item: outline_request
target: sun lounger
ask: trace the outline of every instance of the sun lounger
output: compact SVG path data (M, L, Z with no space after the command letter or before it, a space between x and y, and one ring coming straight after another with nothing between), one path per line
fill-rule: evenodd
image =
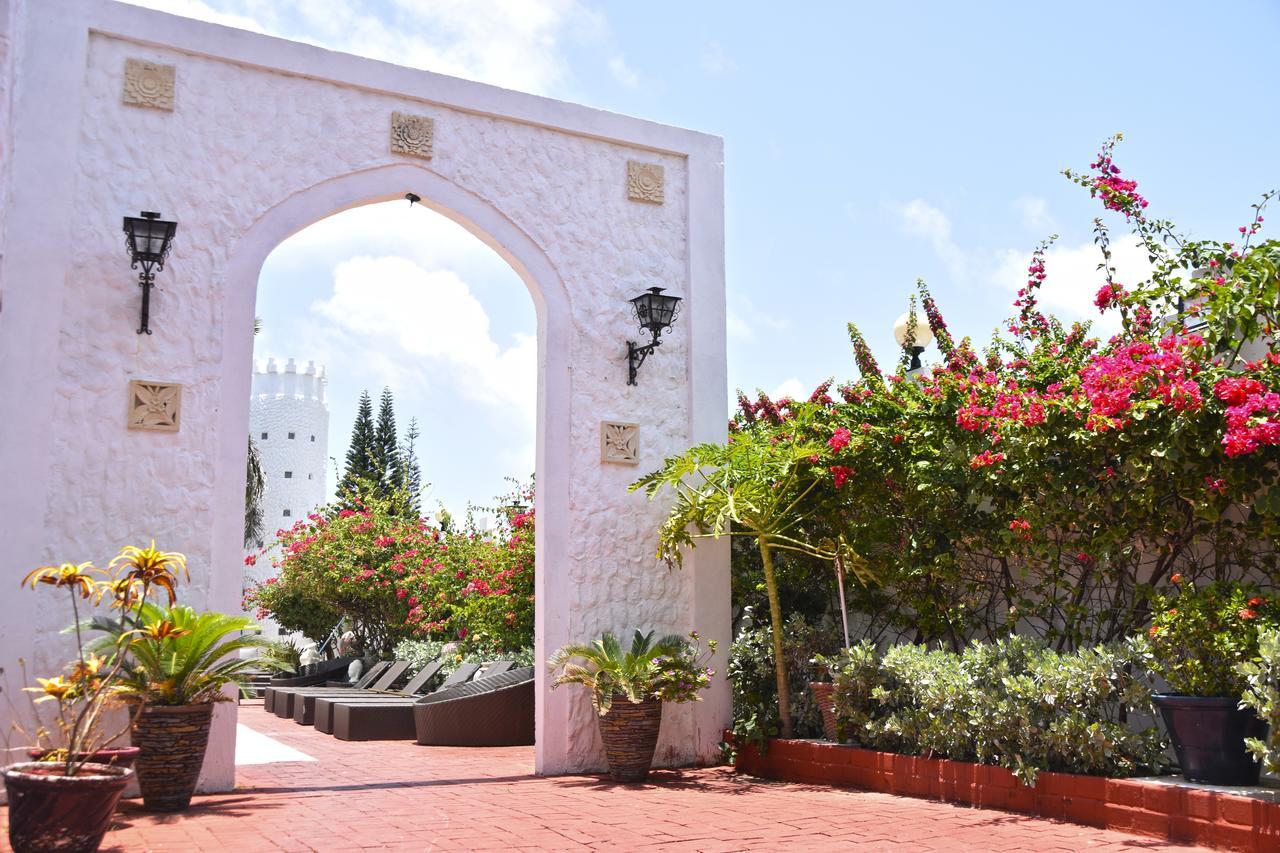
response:
M296 697L303 695L328 696L346 695L353 693L362 693L368 690L388 690L402 677L409 665L408 661L394 661L366 688L352 687L340 688L324 687L298 688L277 695L273 709L277 716L283 718L292 718L296 708Z
M270 713L277 713L276 702L278 695L282 708L286 701L285 697L289 694L301 691L315 691L319 689L332 690L319 684L303 687L285 687L270 689L264 694L264 710ZM384 661L373 664L365 674L352 686L361 688L370 686L373 682L381 677L383 673L390 665L391 661Z
M277 690L319 685L324 683L339 672L344 672L355 658L347 656L302 667L302 672L295 676L285 677L273 677L264 692L264 708L268 711L272 710L274 694Z
M429 695L415 702L412 709L417 743L423 745L470 746L494 746L527 745L534 743L534 667L522 667Z
M389 696L384 694L379 696L367 696L357 700L353 697L325 697L316 701L313 726L322 733L334 734L334 710L336 706L352 700L364 703L385 705L390 704L400 705L410 703L419 697ZM473 663L462 663L435 690L439 691L463 683L474 676L481 665Z
M341 694L343 699L360 699L382 697L416 697L425 691L442 666L441 662L433 661L424 666L402 689L395 691L379 691L371 689ZM294 700L294 721L301 725L314 726L316 703L321 698L329 698L329 694L297 694ZM368 693L368 697L361 695Z
M415 699L395 701L372 700L353 702L339 701L332 704L332 732L335 737L344 740L380 740L413 739L415 735L412 710ZM495 673L506 672L512 665L511 661L501 661L481 665L465 664L459 670L465 672L463 667L470 668L476 679L487 679ZM464 680L457 671L452 682L444 684L429 696L448 692L462 686ZM321 719L317 711L317 725L319 729Z

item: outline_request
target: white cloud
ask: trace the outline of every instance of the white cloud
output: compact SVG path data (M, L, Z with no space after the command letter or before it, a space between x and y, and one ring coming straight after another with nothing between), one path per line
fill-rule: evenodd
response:
M1044 198L1024 196L1016 199L1012 202L1012 206L1019 216L1024 227L1030 231L1044 233L1054 230L1054 221L1048 210L1048 203Z
M1105 337L1119 330L1119 322L1113 311L1103 316L1093 303L1097 291L1105 282L1104 273L1097 268L1103 257L1098 247L1090 242L1074 246L1053 246L1046 253L1046 278L1040 289L1040 303L1045 310L1065 320L1093 320L1095 332ZM1126 235L1115 239L1111 246L1113 264L1118 282L1129 286L1145 279L1152 273L1146 251L1134 236ZM1014 293L1026 284L1030 252L1008 249L1001 253L1002 259L994 275L994 280Z
M577 0L487 0L481 4L464 0L391 0L390 9L367 0L277 0L271 3L249 0L127 0L137 5L266 33L345 52L525 91L546 93L565 81L568 71L560 43L572 34L608 35L597 16L581 7Z
M534 335L516 334L514 345L504 348L492 339L488 314L465 282L450 270L429 270L402 256L357 257L343 262L334 269L333 295L312 305L312 310L339 339L333 350L358 353L377 360L375 373L389 377L389 384L400 387L427 382L427 376L452 386L449 390L475 402L519 413L531 430L536 406L537 343Z
M727 333L730 338L746 342L756 341L757 337L757 328L762 327L769 332L779 332L787 329L791 326L789 317L758 310L753 301L744 294L731 290L728 296L727 318Z
M609 69L614 78L623 86L630 89L635 89L639 87L640 83L639 75L627 65L625 58L621 55L615 55L608 60Z
M922 199L913 199L905 204L893 207L900 220L903 229L906 233L921 237L928 241L939 257L943 261L952 277L959 280L968 279L970 267L967 255L953 240L950 218L941 210Z
M802 400L807 399L812 389L805 389L798 377L792 377L785 380L776 387L770 395L771 399L776 401L784 397L788 397L794 400Z
M701 63L704 69L713 74L729 73L737 70L737 64L727 53L721 44L716 41L711 41L701 55Z

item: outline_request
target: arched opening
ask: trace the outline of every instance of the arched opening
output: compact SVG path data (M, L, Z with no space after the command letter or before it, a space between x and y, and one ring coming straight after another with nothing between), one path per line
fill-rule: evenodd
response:
M253 372L252 335L260 274L271 253L293 234L332 216L394 199L408 207L403 195L412 191L428 208L449 218L455 231L465 229L509 265L531 294L537 317L536 414L533 433L537 516L534 660L545 659L544 637L548 618L541 605L548 579L545 567L556 564L555 554L564 552L566 538L563 528L567 505L568 303L554 269L537 246L496 209L430 172L410 166L391 166L347 175L295 194L260 217L237 246L229 268L226 342L229 361L244 364L243 381L228 381L228 388L244 390L240 400L224 399L224 424L224 454L235 455L233 435L246 433L249 423L250 378ZM538 743L536 765L540 768L544 739L564 730L546 714L542 667L535 667L537 681L535 692ZM340 312L347 308L337 293L328 310ZM224 514L220 529L229 533L233 521ZM330 447L330 455L338 455L344 447ZM238 450L243 472L244 445ZM311 432L303 431L303 438L309 445Z

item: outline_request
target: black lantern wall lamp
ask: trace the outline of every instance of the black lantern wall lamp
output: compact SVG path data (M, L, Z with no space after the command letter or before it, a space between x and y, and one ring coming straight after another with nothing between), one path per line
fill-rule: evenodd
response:
M155 273L162 270L176 230L177 222L161 220L158 212L142 211L138 217L124 216L123 229L127 236L127 245L131 258L131 269L141 268L139 275L139 285L142 289L141 326L137 329L138 334L152 334L149 325L149 295L154 283Z
M661 344L660 335L663 330L670 331L678 311L681 298L662 294L665 288L651 287L645 292L630 300L634 314L642 333L648 331L652 337L650 344L639 346L633 341L628 341L629 359L629 385L637 385L636 378L639 368L646 358Z

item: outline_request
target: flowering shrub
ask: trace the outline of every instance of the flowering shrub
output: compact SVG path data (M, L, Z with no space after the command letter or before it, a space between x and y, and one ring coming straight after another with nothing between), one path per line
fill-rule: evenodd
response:
M1161 769L1163 745L1154 727L1131 732L1124 718L1125 709L1151 710L1150 696L1141 682L1127 674L1137 655L1122 648L1094 648L1061 655L1028 638L1013 638L993 643L973 643L959 653L910 644L894 646L882 654L867 640L853 647L833 666L837 720L843 737L868 748L1003 766L1029 786L1041 770L1125 777Z
M1177 594L1156 596L1154 618L1148 632L1150 668L1165 679L1176 694L1213 697L1240 697L1246 689L1246 680L1237 668L1258 656L1260 632L1264 629L1280 627L1280 604L1273 596L1261 595L1255 586L1223 582L1195 585L1179 578Z
M398 517L391 502L368 495L314 513L277 534L278 556L271 559L279 574L247 592L245 606L257 606L262 614L272 613L286 630L302 630L313 638L325 636L339 615L355 621L367 648L384 656L401 640L418 637L479 642L501 650L515 650L531 644L533 629L534 511L512 512L495 535L482 532L469 522L456 532L446 534L423 519Z
M1112 267L1109 230L1099 219L1094 227L1104 262L1099 274L1099 309L1118 318L1121 332L1105 341L1091 335L1088 323L1064 323L1039 307L1050 239L1035 249L1005 328L982 350L952 336L927 286L918 282L920 303L937 341L943 363L909 380L903 368L886 379L860 332L849 326L859 380L836 386L826 381L805 401L739 398L728 444L794 466L788 475L807 488L772 524L808 547L834 541L883 588L850 585L850 602L874 633L962 648L970 637L998 638L1012 631L1040 636L1059 650L1115 642L1145 628L1152 615L1152 599L1177 573L1193 580L1255 577L1274 586L1280 568L1274 543L1280 540L1280 492L1272 474L1280 462L1280 351L1270 333L1277 327L1280 241L1257 242L1270 192L1256 206L1238 241L1187 241L1168 221L1151 218L1136 181L1119 173L1110 140L1085 173L1066 172L1110 211L1120 213L1153 260L1149 278L1120 284ZM804 556L779 550L774 573L781 577ZM834 575L808 573L826 588ZM672 515L673 528L692 518ZM703 447L699 460L717 458Z

